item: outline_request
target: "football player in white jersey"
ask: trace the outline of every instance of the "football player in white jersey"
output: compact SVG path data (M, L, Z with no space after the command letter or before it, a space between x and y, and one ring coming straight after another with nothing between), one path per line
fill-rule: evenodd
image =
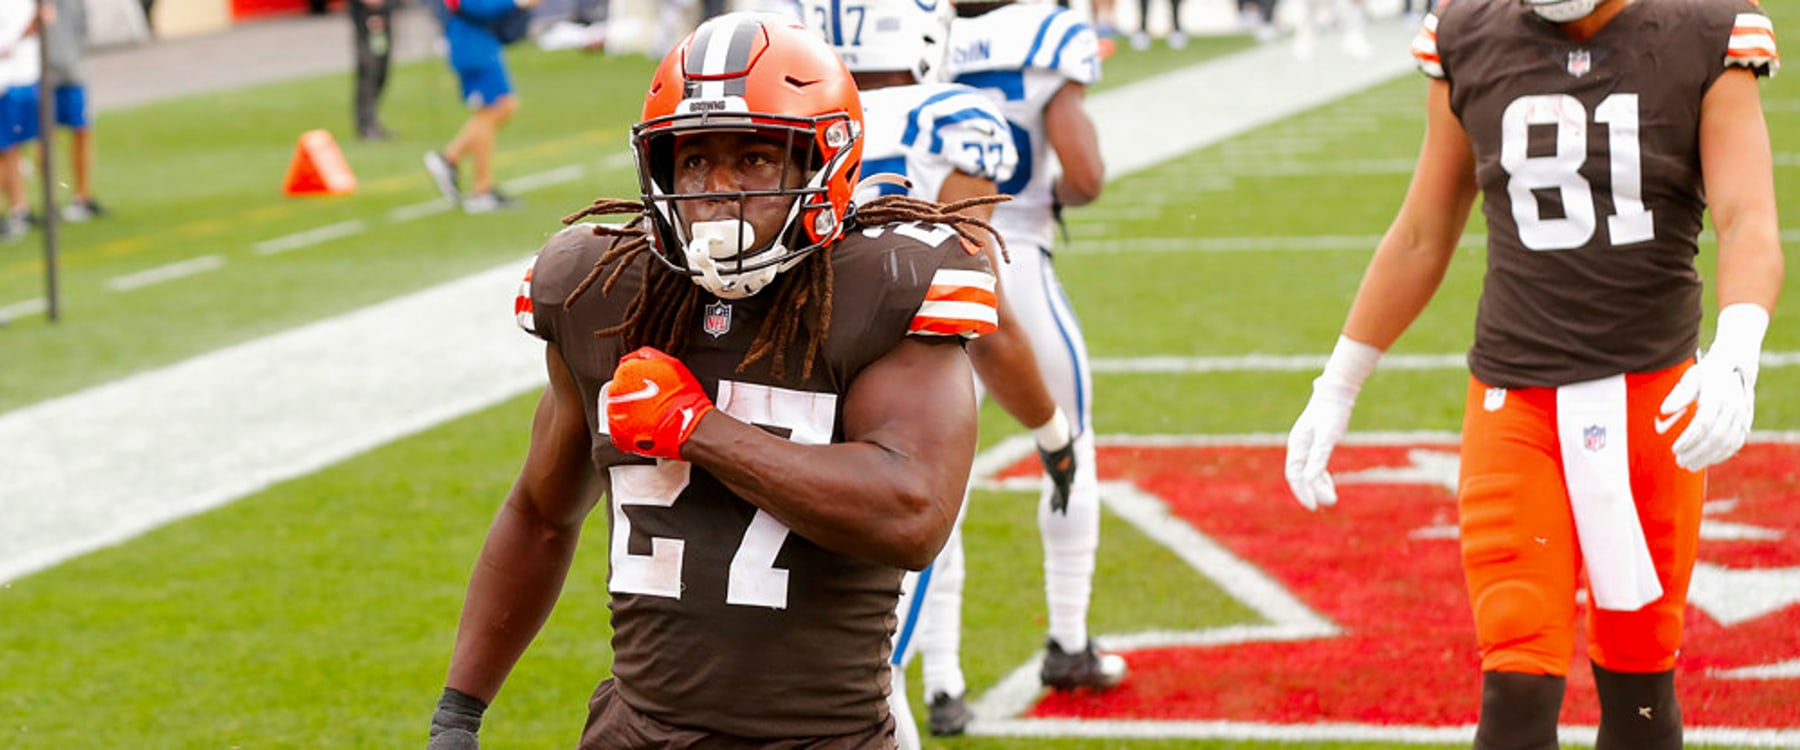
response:
M1007 122L994 102L969 86L940 82L951 14L949 0L864 0L852 3L829 0L804 0L802 17L833 47L856 78L864 109L863 179L853 200L860 205L882 194L900 194L946 204L997 194L997 183L1011 176L1018 159ZM1049 472L1058 469L1054 456L1060 452L1065 458L1059 480L1065 496L1073 474L1071 426L1040 377L1029 338L1007 310L1002 296L997 330L969 343L968 351L982 385L1010 415L1035 432ZM960 577L962 563L941 558L931 569L907 577L898 613L890 706L896 717L899 746L904 750L920 746L904 688L904 670L919 647L923 621L933 616L925 601L934 581L948 571ZM961 692L929 694L933 733L960 734L971 718ZM987 221L992 215L992 204L964 208L962 212ZM956 638L960 619L953 611L946 626L938 630ZM996 268L1005 262L992 242L987 249ZM961 556L960 541L946 545L946 554ZM956 670L954 642L948 654ZM883 175L902 179L871 179Z
M1084 109L1085 89L1100 76L1099 38L1077 13L1055 5L967 0L951 0L958 17L953 21L946 70L950 79L982 91L998 104L1008 123L1020 160L1011 175L999 181L998 190L1013 199L995 207L991 223L1006 241L1013 261L999 268L1012 316L1031 340L1041 376L1062 411L1072 418L1075 438L1066 451L1046 457L1046 465L1073 460L1073 484L1065 495L1047 479L1037 513L1044 548L1049 630L1040 678L1053 689L1108 688L1123 680L1127 665L1121 657L1100 651L1088 638L1087 619L1099 537L1100 509L1092 427L1092 387L1087 352L1078 322L1050 263L1059 207L1091 204L1101 193L1105 174L1095 130ZM965 687L957 659L962 574L945 563L961 563L960 555L940 555L938 577L928 594L930 615L922 644L926 695L961 696Z

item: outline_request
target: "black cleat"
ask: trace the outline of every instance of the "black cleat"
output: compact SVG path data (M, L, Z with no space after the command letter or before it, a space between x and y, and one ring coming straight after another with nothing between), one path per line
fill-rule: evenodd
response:
M1087 688L1102 690L1114 687L1122 682L1127 672L1127 665L1124 659L1118 655L1099 651L1091 638L1085 650L1071 653L1064 651L1054 638L1046 639L1046 649L1043 659L1041 678L1044 685L1053 689L1063 691Z
M939 692L932 699L929 706L928 730L932 736L961 736L974 717L963 696L951 696L947 693Z

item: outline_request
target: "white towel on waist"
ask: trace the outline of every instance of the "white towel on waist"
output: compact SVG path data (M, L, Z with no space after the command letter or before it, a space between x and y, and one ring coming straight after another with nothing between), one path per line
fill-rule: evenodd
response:
M1627 387L1623 374L1564 386L1557 388L1557 429L1573 516L1595 607L1608 610L1633 611L1661 597L1662 591L1638 515L1630 483L1627 417Z

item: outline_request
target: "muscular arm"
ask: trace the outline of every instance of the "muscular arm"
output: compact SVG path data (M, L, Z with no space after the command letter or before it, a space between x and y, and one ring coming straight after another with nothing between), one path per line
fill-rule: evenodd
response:
M1091 203L1101 195L1105 179L1105 167L1101 156L1097 133L1084 108L1085 85L1069 81L1054 95L1045 107L1045 126L1049 144L1061 163L1062 171L1052 187L1055 200L1064 206L1081 206Z
M1772 172L1771 148L1755 75L1744 69L1729 69L1716 81L1703 99L1699 138L1705 191L1718 236L1718 254L1716 279L1717 301L1720 309L1738 303L1752 303L1772 312L1783 282L1784 260L1781 248Z
M1474 174L1473 158L1467 136L1448 105L1449 84L1435 79L1429 88L1427 129L1414 175L1399 213L1380 243L1363 278L1342 333L1349 338L1382 350L1389 348L1419 314L1440 285L1466 223L1478 188Z
M916 570L928 565L948 537L958 511L975 450L976 418L968 361L961 348L950 342L927 342L909 337L860 373L844 398L844 443L805 445L788 441L715 410L706 413L682 448L682 457L712 473L743 498L775 516L796 533L831 551Z
M564 361L554 347L547 347L548 385L538 404L532 425L530 446L522 469L490 529L471 578L460 621L447 685L491 703L513 666L544 623L559 594L577 544L581 524L597 500L598 492L583 401Z
M1010 310L1003 288L996 284L1000 299L997 329L968 344L967 348L971 363L988 391L1005 411L1027 428L1039 427L1051 419L1056 406L1041 377L1029 338ZM938 202L949 203L968 198L995 194L996 188L992 181L953 170L940 190ZM984 245L990 261L999 277L998 269L1004 261L995 242ZM992 205L967 208L963 213L986 221L992 216Z

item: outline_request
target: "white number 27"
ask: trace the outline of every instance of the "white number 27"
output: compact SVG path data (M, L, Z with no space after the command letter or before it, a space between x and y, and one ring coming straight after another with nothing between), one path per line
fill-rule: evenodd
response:
M1571 95L1528 95L1513 101L1502 114L1501 165L1510 176L1508 192L1522 245L1534 251L1568 250L1586 245L1596 232L1596 211L1590 183L1578 173L1588 156L1588 114L1583 104ZM1607 222L1609 242L1616 246L1648 241L1654 237L1653 215L1643 204L1638 94L1615 93L1606 97L1594 111L1594 122L1607 125L1613 207L1616 213ZM1554 155L1527 156L1529 127L1536 125L1556 126L1556 147ZM1563 218L1542 219L1534 190L1557 189L1563 204Z
M682 565L685 540L652 536L650 554L632 554L627 547L633 531L626 507L672 507L689 483L691 463L663 460L654 465L623 465L610 468L613 502L610 591L614 592L680 598L682 593ZM836 416L836 394L810 392L721 380L716 408L745 422L790 430L789 440L807 444L826 444L832 439ZM758 508L734 554L728 574L727 604L785 609L788 602L788 571L775 566L775 561L791 530L768 513Z

